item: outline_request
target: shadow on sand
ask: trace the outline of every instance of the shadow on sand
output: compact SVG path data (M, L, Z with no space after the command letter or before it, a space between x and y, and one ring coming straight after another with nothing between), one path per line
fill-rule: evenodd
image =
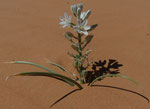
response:
M68 96L77 91L80 91L82 89L76 89L68 93L62 97L60 98L51 105L50 108L51 108L59 102L64 99Z
M144 95L134 91L127 89L113 86L105 85L94 85L91 87L100 87L111 88L120 90L132 93L137 95L145 99L145 101L146 99L149 104L149 99L145 96Z
M107 74L116 74L120 73L119 71L119 67L123 66L123 65L118 63L117 60L111 59L109 59L108 62L106 60L102 61L100 59L98 62L94 62L94 64L92 66L92 71L87 71L86 82L89 84L95 79L100 76ZM91 87L101 87L110 88L117 89L118 91L120 90L132 93L133 94L135 94L145 99L149 104L149 99L143 95L137 92L131 90L118 87L105 85L94 85ZM71 94L81 90L82 89L76 89L68 93L62 97L60 98L51 105L50 108L51 108L58 103L67 97L67 96L71 95ZM101 78L100 80L102 80Z
M129 92L133 94L135 94L143 98L149 103L149 98L148 98L142 94L139 93L128 89L118 87L105 85L94 85L91 87L100 87L111 88L124 91ZM50 108L51 108L58 103L64 99L68 96L71 95L71 94L81 90L82 89L76 89L68 93L62 97L60 98L51 105Z
M145 96L137 92L127 89L113 86L103 85L94 85L91 87L100 87L111 88L124 91L132 93L137 95L145 99L145 101L146 99L149 104L149 99ZM51 105L50 108L51 108L62 100L66 98L67 96L71 95L71 94L81 90L82 89L76 89L68 93L62 97L60 98Z

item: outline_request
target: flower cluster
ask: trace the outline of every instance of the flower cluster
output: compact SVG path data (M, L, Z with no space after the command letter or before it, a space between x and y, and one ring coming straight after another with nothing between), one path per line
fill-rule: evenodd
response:
M91 10L86 11L88 12L82 12L83 8L83 4L81 2L80 4L72 5L71 6L71 10L73 14L77 21L77 24L72 23L71 20L71 16L68 16L66 12L64 13L64 17L60 17L61 22L60 23L64 29L65 27L69 27L73 28L77 33L83 34L87 36L88 35L88 31L90 31L94 29L96 29L94 28L98 25L96 24L89 26L87 26L88 20L89 15L90 17L91 11Z

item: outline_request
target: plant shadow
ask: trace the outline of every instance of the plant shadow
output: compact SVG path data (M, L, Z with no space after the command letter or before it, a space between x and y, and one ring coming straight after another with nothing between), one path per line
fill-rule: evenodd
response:
M51 108L58 103L64 99L68 96L71 95L71 94L81 90L82 89L76 89L72 91L64 95L64 96L60 98L52 104L50 105L50 109Z
M128 89L118 87L106 85L93 85L93 87L100 87L111 88L120 90L129 92L137 95L145 99L145 101L146 99L149 104L149 98L148 98L142 94L139 93Z
M92 66L92 71L87 71L86 79L86 83L90 83L98 77L108 74L119 74L120 72L119 71L119 67L120 67L124 66L122 64L118 64L120 63L116 61L118 60L112 59L107 60L109 61L104 60L104 61L99 60L97 63L96 60ZM100 80L102 80L101 78Z
M106 85L92 85L92 87L100 87L111 88L124 91L132 93L137 95L143 98L149 103L150 99L149 101L149 98L148 98L142 94L139 93L128 89L118 87ZM58 103L73 93L74 93L81 90L82 89L76 89L66 94L62 97L60 98L52 104L51 104L50 108L51 108Z
M119 62L118 61L113 59L109 59L108 62L106 60L102 61L100 59L97 63L96 60L92 66L92 71L87 71L86 79L86 83L89 84L98 77L103 75L110 74L118 74L120 73L119 68L123 66L123 64L119 64ZM137 92L131 90L118 87L105 85L92 85L92 87L100 87L111 88L120 90L129 92L137 95L143 98L148 101L149 104L149 99L143 95ZM70 95L76 92L82 90L80 89L76 89L68 93L67 94L60 98L51 105L50 108L51 108L58 103ZM101 78L100 80L102 80Z

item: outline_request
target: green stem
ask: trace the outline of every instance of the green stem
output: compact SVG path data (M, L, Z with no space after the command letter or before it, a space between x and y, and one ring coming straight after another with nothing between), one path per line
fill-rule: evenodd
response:
M84 81L84 76L81 74L84 68L83 67L83 63L81 61L81 66L80 64L79 69L77 68L80 74L80 83L82 84L86 83ZM80 58L82 58L82 46L81 35L82 34L78 33L78 37L79 51L80 51L79 54Z
M81 40L81 35L82 34L78 33L78 38L79 50L80 50L79 54L82 58L82 53Z

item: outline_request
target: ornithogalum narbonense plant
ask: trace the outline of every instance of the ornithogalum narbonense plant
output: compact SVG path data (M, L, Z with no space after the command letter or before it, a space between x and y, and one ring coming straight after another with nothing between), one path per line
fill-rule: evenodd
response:
M9 63L22 64L26 64L35 66L45 70L45 72L27 72L11 75L12 76L45 76L54 78L66 83L72 86L76 85L79 89L83 89L82 85L87 83L88 80L87 75L89 75L89 73L87 70L92 64L94 69L96 65L102 65L103 67L101 68L105 69L105 72L101 74L97 74L99 75L94 77L97 77L95 78L91 81L90 80L89 86L91 86L94 84L93 83L106 77L115 77L119 76L120 77L125 78L137 84L134 80L125 76L121 75L117 73L111 73L109 69L112 68L118 68L119 64L113 60L109 60L109 65L106 69L103 65L106 62L102 63L102 62L97 63L96 61L95 66L91 60L89 62L88 56L91 52L91 50L90 49L86 49L87 46L91 41L94 36L91 32L93 30L97 27L97 24L95 24L88 26L88 19L91 14L91 10L83 11L83 4L81 3L79 4L71 5L71 11L75 20L75 22L72 22L72 17L65 12L64 15L64 17L60 17L60 26L61 24L63 28L67 27L72 29L74 31L70 32L66 32L64 35L66 38L71 44L71 46L75 52L73 53L68 52L68 55L71 56L74 62L73 63L74 68L76 69L76 73L68 71L67 69L62 66L52 62L48 61L48 63L52 65L57 67L60 71L68 73L68 76L65 76L48 68L38 64L30 62L22 61L14 61Z

